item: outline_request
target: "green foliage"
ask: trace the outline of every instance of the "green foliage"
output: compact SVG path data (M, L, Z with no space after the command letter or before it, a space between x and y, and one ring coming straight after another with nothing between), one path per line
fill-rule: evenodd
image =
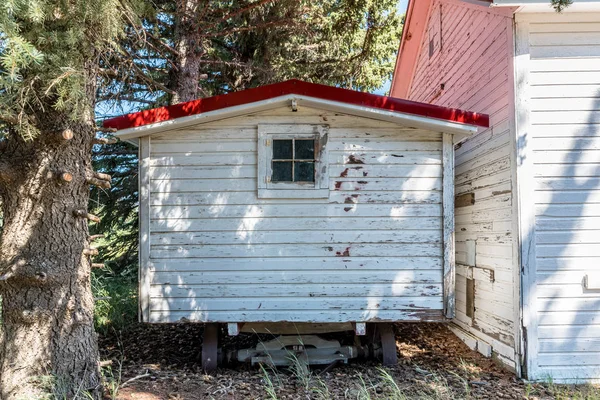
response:
M120 274L115 274L110 271L104 271L100 272L95 272L92 276L92 287L95 299L95 314L94 316L96 331L103 335L124 330L128 327L137 322L137 274L133 271L125 271Z
M551 0L551 4L557 12L562 12L562 11L573 3L573 0Z
M138 217L137 208L138 202L137 149L131 144L124 142L109 146L96 146L93 155L94 170L112 175L112 187L108 189L93 187L90 196L90 208L94 214L101 217L101 222L90 226L90 234L102 234L106 237L96 243L99 249L99 259L104 260L106 267L118 274L137 268L138 258Z
M56 1L36 0L4 0L0 5L0 121L13 127L25 140L33 140L39 133L39 115L51 108L61 112L75 120L84 115L91 115L90 94L86 92L89 80L94 78L92 65L102 56L107 56L116 49L115 45L123 30L125 14L134 15L130 4L123 1L115 0Z

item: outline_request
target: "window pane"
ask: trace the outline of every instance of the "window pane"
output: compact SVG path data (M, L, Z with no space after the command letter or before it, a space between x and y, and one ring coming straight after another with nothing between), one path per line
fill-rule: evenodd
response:
M315 182L314 166L314 162L295 162L294 171L294 182Z
M292 182L292 162L280 162L274 161L272 164L273 173L271 179L272 182Z
M273 140L273 159L293 159L292 146L292 140Z
M305 140L301 139L295 139L295 159L301 159L312 160L315 158L314 153L314 139Z

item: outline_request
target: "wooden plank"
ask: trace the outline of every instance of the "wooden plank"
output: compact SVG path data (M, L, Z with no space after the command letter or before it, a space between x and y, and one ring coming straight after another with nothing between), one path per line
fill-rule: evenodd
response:
M222 311L161 311L151 312L150 322L157 323L175 323L183 320L201 322L218 322L222 323L233 322L293 322L316 323L334 323L360 321L368 322L424 321L440 322L445 320L440 311L436 310L380 310L376 311L370 310L305 310L301 313L291 313L287 311L265 311L257 310L251 311L247 310L234 312Z
M455 283L455 268L454 217L454 148L452 136L449 134L444 134L443 139L443 240L444 244L443 248L444 262L443 270L444 282L444 313L447 318L453 318L455 314L455 295L454 291Z
M215 271L181 272L175 274L168 272L155 272L151 274L152 284L184 284L188 285L201 284L224 284L228 282L243 282L247 284L317 284L340 283L386 284L397 283L430 283L435 284L441 282L441 274L439 270L420 270L412 271L400 270L396 271L390 270L370 270L368 275L361 271L352 270L340 275L338 271L275 271L265 274L258 270L230 271L223 272Z
M208 166L227 165L231 166L248 165L257 165L257 157L256 153L250 152L246 153L238 152L232 153L195 153L192 155L175 155L153 156L149 162L151 166Z
M150 200L151 194L150 189L149 164L151 148L150 138L147 136L139 139L139 205L139 258L139 314L140 322L147 322L150 320L149 301L150 277L148 272L150 255Z
M541 98L594 98L598 96L598 92L600 89L600 84L591 84L589 85L579 85L575 86L571 85L550 85L532 86L530 89L532 98L536 99Z
M475 197L474 193L466 193L455 197L455 207L457 208L466 207L475 204Z
M231 218L243 219L247 217L254 218L319 217L382 217L386 216L403 217L436 217L442 214L441 206L437 204L408 204L392 205L370 204L329 204L325 207L316 208L311 204L248 205L195 206L152 206L150 212L151 219L155 220L178 219Z
M151 206L184 205L240 205L285 204L289 203L289 199L257 199L255 191L230 191L226 192L157 193L152 195ZM329 198L321 200L323 203L346 204L350 202L354 204L367 204L371 203L382 204L401 204L405 203L414 204L441 204L441 191L377 191L373 192L365 191L343 191L330 191ZM317 204L319 200L311 199L294 199L294 204Z
M327 144L330 146L330 151L359 152L368 151L402 152L419 151L440 151L443 143L435 141L386 141L379 141L368 139L359 140L359 139L352 140L332 141Z
M586 199L581 197L579 204L546 204L536 205L535 210L536 216L545 217L600 217L600 204L595 204L585 203Z
M576 203L584 199L590 203L600 203L600 190L595 190L592 189L588 190L547 190L543 191L539 190L535 191L536 204L547 204L551 203L556 204L563 204Z
M581 256L579 257L566 257L540 258L537 260L538 266L538 270L546 272L549 271L577 271L592 270L598 266L598 259L595 257L585 257Z
M289 298L302 297L363 297L367 293L374 298L393 297L442 297L442 284L394 283L386 285L377 285L373 286L362 283L337 283L308 285L286 284L256 284L251 286L240 283L195 285L190 284L180 285L151 285L150 290L151 296L155 298L191 298L198 296L219 298L256 297L260 298L267 297Z
M535 177L600 177L600 162L596 163L584 164L537 164L534 168ZM580 198L584 199L585 197Z
M533 150L551 151L554 150L600 150L600 138L596 137L586 138L575 137L559 138L551 137L553 138L540 138L538 137L532 141ZM585 119L580 120L585 122Z
M583 325L559 324L557 325L541 326L539 329L540 335L540 339L553 338L560 338L572 340L576 338L596 338L600 337L600 325Z
M196 166L164 167L151 167L149 174L151 179L156 180L193 179L220 179L243 178L252 178L256 179L257 174L255 165L244 165L242 166L204 166L200 167Z
M541 98L532 100L532 111L586 111L596 111L600 110L600 106L597 98L571 98L567 101L563 98ZM542 124L538 124L533 132L535 134L538 126ZM560 125L555 128L560 130Z
M441 164L441 151L422 151L400 152L378 151L331 151L329 158L331 164L351 164L351 165L376 164L391 165L389 164L422 165L432 164L437 165Z
M363 191L386 191L391 189L406 190L442 190L442 179L438 178L371 178L367 177L361 178L340 178L331 179L329 190Z
M378 178L365 177L361 178L336 178L331 180L329 190L346 190L387 191L391 189L412 190L441 190L441 179L437 178ZM210 192L233 191L251 191L257 189L257 179L231 178L233 179L188 179L166 180L153 180L150 182L152 192L170 193L175 192Z
M596 217L582 217L560 218L554 218L538 217L536 220L536 228L541 231L560 230L593 230L597 229L600 223L600 218Z
M532 57L529 41L529 23L525 20L516 17L515 25L515 100L516 149L516 194L518 215L516 217L518 221L518 233L517 242L520 253L521 289L521 323L526 334L523 340L526 347L522 352L527 355L526 360L520 360L529 376L535 377L538 373L538 364L536 358L538 351L537 327L538 323L536 301L536 275L535 216L532 209L534 204L533 153L530 145L531 139L531 125L530 114L532 93L530 83L530 61Z
M343 309L366 310L383 310L442 309L443 305L441 297L419 297L388 297L384 298L374 297L356 297L352 298L342 297L322 297L260 298L247 297L229 298L194 297L186 298L153 298L150 302L152 311L233 311L259 310L266 311L283 311L298 312L306 309L313 310L338 310Z
M403 165L359 165L349 166L346 164L335 164L330 166L330 177L334 178L341 177L357 178L372 177L387 177L395 178L399 177L406 178L437 178L442 176L442 169L440 165L413 165L409 166Z
M380 217L356 218L349 216L346 217L312 218L261 218L227 219L223 218L211 219L167 220L154 220L150 222L151 232L168 232L215 231L275 231L288 230L293 226L299 231L326 230L346 230L350 229L365 230L414 229L416 223L421 229L441 229L441 217Z
M533 137L594 137L597 133L597 129L594 125L582 124L562 124L558 125L554 124L538 124L533 126L531 130ZM532 104L536 105L540 99L532 100ZM557 102L565 103L565 99L556 99ZM589 101L599 101L593 99ZM564 106L568 108L568 105Z
M352 256L359 257L372 257L376 256L389 257L442 257L442 244L432 243L371 244L355 244L351 243L331 244L314 243L312 244L258 244L220 245L152 246L150 254L152 259L175 258L215 257L219 258L240 257L291 257L295 256L304 257L348 257Z
M441 269L442 263L441 258L405 257L394 258L390 257L341 257L307 258L300 261L296 256L288 258L239 258L217 259L210 258L190 259L156 260L151 260L149 265L151 271L171 272L188 271L234 271L251 270L274 271L297 270L300 263L303 270L328 270L333 271L360 270L398 270Z
M244 231L226 232L180 232L167 234L161 233L152 233L150 239L152 245L224 244L278 244L293 243L297 244L308 243L329 243L333 244L346 243L360 243L364 244L371 243L437 243L442 241L442 230L412 230L390 231L315 231L308 235L299 234L296 230L274 232L254 232L250 234Z
M535 190L593 190L600 187L600 178L576 177L569 177L567 178L539 178L535 179Z
M154 143L152 150L152 156L155 157L162 155L174 155L177 153L193 154L198 153L218 153L223 152L227 153L244 152L257 152L257 144L256 140L249 140L231 141L201 142L181 142L181 143L173 141Z

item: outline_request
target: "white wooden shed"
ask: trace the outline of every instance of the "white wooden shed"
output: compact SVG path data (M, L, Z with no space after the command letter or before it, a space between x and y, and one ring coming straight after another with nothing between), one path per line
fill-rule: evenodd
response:
M119 129L117 136L140 144L140 316L144 322L163 323L186 321L229 324L267 322L324 323L359 323L405 321L439 321L454 317L454 143L488 125L488 116L474 113L292 80L277 84L105 120L104 126Z

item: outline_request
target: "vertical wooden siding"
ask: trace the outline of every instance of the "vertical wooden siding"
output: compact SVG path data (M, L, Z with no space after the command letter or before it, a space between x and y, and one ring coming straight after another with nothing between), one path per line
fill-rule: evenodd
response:
M410 90L409 99L429 103L472 110L489 114L491 118L490 128L461 143L455 150L455 191L458 196L472 193L476 202L472 205L456 208L456 317L454 322L462 329L491 345L496 355L509 366L514 366L514 321L518 306L514 300L516 295L514 239L511 232L513 223L511 155L511 101L509 91L512 81L509 77L511 59L511 19L494 10L454 0L438 0L433 3L429 23L438 26L441 14L441 43L430 57L429 37L426 33ZM467 317L467 274L475 279L474 318ZM475 242L476 260L474 269L462 265L467 264L467 240ZM426 31L435 31L431 25Z
M173 322L183 319L220 322L275 321L323 322L439 319L443 309L442 267L443 263L442 210L442 135L381 122L301 107L296 113L284 108L192 127L153 136L151 140L150 174L150 259L148 263L150 322ZM258 123L276 123L329 124L330 195L328 199L257 199L257 127Z
M533 174L535 178L535 202L536 282L534 311L537 311L537 356L532 354L536 380L552 376L556 381L572 382L584 379L600 380L600 290L586 290L583 283L585 274L600 272L600 14L567 14L562 15L552 14L525 15L522 19L529 27L529 38L518 38L529 41L530 144L533 156Z

